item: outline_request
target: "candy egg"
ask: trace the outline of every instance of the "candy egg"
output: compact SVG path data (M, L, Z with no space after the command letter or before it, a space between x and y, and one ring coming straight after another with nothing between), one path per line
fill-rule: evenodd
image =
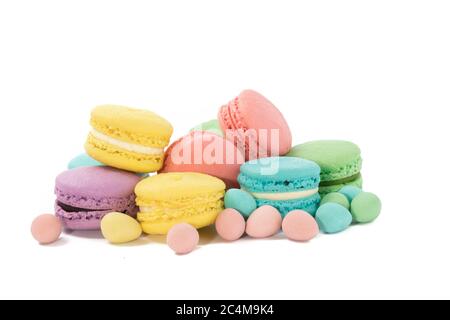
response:
M338 204L334 203L327 203L321 206L320 206L316 213L315 217L318 224L320 228L324 233L329 233L329 234L341 232L349 227L352 221L352 216L350 212L344 207Z
M336 192L332 192L327 194L321 199L320 205L322 205L330 202L339 204L348 209L350 208L350 204L348 198L344 194Z
M242 214L246 218L257 208L256 201L253 196L249 193L240 189L231 189L226 192L224 199L225 208L231 208L236 210Z
M255 210L250 216L247 221L246 232L250 237L258 238L262 238L269 237L275 234L280 230L281 226L282 218L280 212L275 208L271 206L265 205Z
M49 244L58 240L62 231L62 224L59 218L51 214L42 214L34 219L31 226L31 232L33 237L41 244Z
M215 224L216 230L220 237L228 241L233 241L239 239L243 235L245 231L246 225L245 221L242 215L236 210L229 208L231 209L226 209L218 215Z
M169 231L167 235L167 244L175 253L180 254L186 254L194 250L198 244L199 240L199 235L198 231L194 227L189 224L185 223L181 223L172 227Z
M371 222L376 219L379 215L381 211L381 201L375 194L367 192L361 192L354 198L351 204L351 212L354 221L361 223L366 223Z
M106 239L111 243L119 244L129 242L137 239L141 236L142 230L141 225L134 219L128 215L122 213L116 212L111 212L103 217L101 221L101 231L105 239Z
M302 210L295 210L288 213L283 220L282 225L282 229L287 238L291 240L298 241L307 241L315 237L319 232L319 228L317 223L313 217L307 212Z
M345 186L339 190L339 194L340 193L346 196L349 202L353 202L352 201L358 194L362 192L363 191L359 188L354 186Z

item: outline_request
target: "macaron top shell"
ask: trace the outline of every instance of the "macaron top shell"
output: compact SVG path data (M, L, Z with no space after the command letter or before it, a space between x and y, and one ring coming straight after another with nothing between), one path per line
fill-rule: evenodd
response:
M315 162L321 167L321 181L324 182L350 177L359 173L361 169L362 163L360 148L352 142L339 140L317 140L298 145L292 148L287 156L304 158Z
M244 174L250 177L257 177L263 180L288 180L297 177L317 177L320 173L320 167L315 163L311 161L294 157L271 157L269 158L263 158L256 160L249 161L242 165L240 170L242 174Z
M80 206L80 199L93 201L97 201L96 209L101 209L98 205L102 199L106 198L111 199L118 199L134 197L134 188L141 178L134 173L128 172L105 166L96 166L92 167L81 167L65 171L57 176L55 184L55 190L58 200L68 205L76 206ZM107 207L102 209L111 209Z
M226 130L236 130L241 129L245 131L251 129L256 130L257 136L261 133L260 129L273 130L271 129L279 130L279 139L275 144L271 144L270 131L264 140L267 141L267 147L265 151L265 156L272 156L283 155L290 151L292 143L292 135L287 122L281 112L266 98L258 92L251 90L243 90L238 97L231 101L227 105L223 106L219 112L219 121L222 129L226 134Z
M295 190L318 188L320 180L320 167L312 161L293 157L272 157L270 158L264 158L250 161L241 166L241 172L238 178L240 185L246 190L252 192L257 192L261 191L268 192L287 192Z
M225 187L225 183L219 179L212 176L200 173L190 172L181 172L179 173L163 173L153 176L144 179L136 185L135 192L137 196L137 200L138 204L152 200L165 201L171 201L181 197L186 198L207 195L213 193L224 193Z
M151 147L164 147L168 144L173 131L172 125L168 121L156 114L147 110L137 109L116 105L102 105L94 108L91 113L91 125L95 130L112 137L123 141Z

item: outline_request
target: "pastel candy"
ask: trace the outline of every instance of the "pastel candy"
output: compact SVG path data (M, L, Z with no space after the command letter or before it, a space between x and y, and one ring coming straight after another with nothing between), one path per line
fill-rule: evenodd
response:
M350 205L349 201L345 195L337 192L331 192L333 193L326 194L322 199L320 205L331 202L332 203L336 203L341 205L347 209L351 208L350 207Z
M350 212L344 207L338 204L334 203L327 203L321 206L320 206L316 213L316 220L319 226L321 231L325 233L331 234L340 232L344 230L349 227L352 222L352 216Z
M217 218L215 224L216 230L220 237L225 240L229 241L233 241L239 239L243 235L245 231L246 225L245 221L243 217L237 210L229 208L220 213Z
M351 204L351 212L354 221L361 223L366 223L371 222L376 219L379 215L381 211L381 202L379 198L375 194L367 192L361 192L354 198Z
M189 224L185 223L179 223L181 224L174 225L169 231L167 235L167 244L175 253L180 254L186 254L194 250L198 244L199 240L199 233L194 227Z
M250 237L257 238L264 238L269 237L275 234L279 231L281 227L282 219L280 212L275 208L271 206L265 205L255 210L250 216L247 221L246 232Z
M319 228L317 223L313 217L307 212L302 210L295 210L288 213L283 220L282 225L282 229L287 238L291 240L298 241L308 241L315 237L319 232Z
M51 214L42 214L34 219L31 226L31 232L33 237L41 244L49 244L54 242L59 239L63 227L62 226L61 220L57 217Z
M355 197L360 193L363 191L359 188L354 186L345 186L339 190L339 194L340 193L346 196L349 202L351 203L354 197Z
M226 193L224 198L225 208L231 208L236 210L240 213L246 218L248 218L252 212L256 209L257 205L256 206L256 201L251 194L247 192L240 189L229 189Z
M142 229L140 223L133 218L128 215L122 213L116 212L111 212L103 217L101 221L101 231L105 239L106 239L111 243L119 244L129 242L138 239L142 233Z

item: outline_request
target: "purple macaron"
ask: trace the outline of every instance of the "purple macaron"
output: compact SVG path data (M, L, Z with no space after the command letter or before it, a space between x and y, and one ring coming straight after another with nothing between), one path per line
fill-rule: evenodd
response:
M134 188L141 178L136 174L108 167L81 167L65 171L56 177L55 192L57 198L55 204L55 212L56 216L60 217L65 228L76 230L95 230L100 229L100 222L104 215L110 212L122 212L136 217L137 210L135 199Z

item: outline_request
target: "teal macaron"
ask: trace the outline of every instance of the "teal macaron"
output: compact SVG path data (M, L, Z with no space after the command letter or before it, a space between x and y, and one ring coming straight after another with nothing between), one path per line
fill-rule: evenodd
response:
M245 163L241 166L238 181L242 189L250 193L255 198L258 207L266 205L272 206L279 210L283 217L291 211L297 209L306 211L314 215L320 201L320 197L318 190L320 179L320 167L315 163L311 161L294 157L270 157L250 161Z
M102 163L92 158L88 155L85 153L81 153L72 159L67 165L68 169L74 169L80 167L100 166L105 166Z
M245 218L247 218L256 210L257 206L255 198L249 193L240 189L230 189L225 193L224 202L225 208L231 208L236 210Z
M320 194L324 195L329 193L338 191L345 186L349 185L362 188L362 177L360 173L362 165L362 161L360 148L352 142L340 140L318 140L301 144L293 147L287 156L302 158L316 162L321 168Z

